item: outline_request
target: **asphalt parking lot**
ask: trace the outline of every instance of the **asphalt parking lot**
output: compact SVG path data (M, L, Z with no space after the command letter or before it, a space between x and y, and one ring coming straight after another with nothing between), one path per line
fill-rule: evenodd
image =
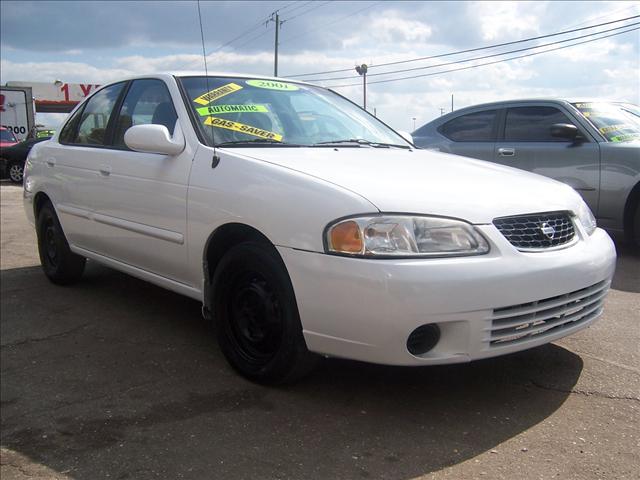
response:
M373 478L396 479L517 479L640 479L640 254L620 245L616 275L603 318L588 329L556 343L506 357L464 365L424 368L390 368L332 359L324 362L315 374L297 385L280 388L259 387L237 376L226 363L200 313L199 303L90 262L83 282L70 288L51 285L39 269L34 233L23 215L20 187L1 182L1 475L3 480L34 478L123 479L170 478L211 479L344 479Z

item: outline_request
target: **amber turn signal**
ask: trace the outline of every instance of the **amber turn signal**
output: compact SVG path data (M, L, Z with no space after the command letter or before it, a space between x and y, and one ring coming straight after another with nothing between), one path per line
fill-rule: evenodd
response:
M346 221L335 226L331 229L330 236L330 250L337 252L350 253L360 253L363 249L363 241L358 224L354 221Z

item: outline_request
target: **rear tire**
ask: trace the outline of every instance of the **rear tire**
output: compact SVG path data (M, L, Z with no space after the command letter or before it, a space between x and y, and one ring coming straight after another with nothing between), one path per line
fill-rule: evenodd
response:
M67 285L78 281L81 277L85 267L86 259L71 252L58 218L51 203L47 201L42 207L37 217L37 235L39 254L42 268L45 274L51 282L61 285Z
M303 335L293 288L281 259L270 245L254 242L244 242L230 249L222 259L216 269L212 283L213 317L216 323L218 340L222 351L233 368L250 380L264 384L279 384L290 383L308 374L316 365L318 357L308 351Z
M633 219L633 225L632 236L633 234L632 242L636 247L640 248L640 200L636 206L635 213Z
M19 184L23 182L24 170L24 164L21 162L13 162L7 165L7 172L9 180L13 183Z

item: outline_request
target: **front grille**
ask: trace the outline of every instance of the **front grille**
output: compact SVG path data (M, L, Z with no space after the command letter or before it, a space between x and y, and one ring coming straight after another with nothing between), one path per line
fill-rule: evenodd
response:
M550 212L536 214L494 218L493 223L507 240L517 248L522 250L537 249L543 249L560 246L571 243L575 236L575 230L569 214L565 212Z
M494 309L493 311L489 342L491 347L497 347L516 344L535 338L540 338L586 322L598 316L602 310L604 299L610 286L610 281L603 281L591 286L566 294L532 302Z

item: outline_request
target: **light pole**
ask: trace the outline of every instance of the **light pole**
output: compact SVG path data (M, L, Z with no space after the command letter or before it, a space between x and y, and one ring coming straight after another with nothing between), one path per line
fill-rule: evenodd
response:
M361 64L363 65L357 65L355 68L356 72L363 77L363 107L366 111L366 75L368 68L369 67L365 64Z

